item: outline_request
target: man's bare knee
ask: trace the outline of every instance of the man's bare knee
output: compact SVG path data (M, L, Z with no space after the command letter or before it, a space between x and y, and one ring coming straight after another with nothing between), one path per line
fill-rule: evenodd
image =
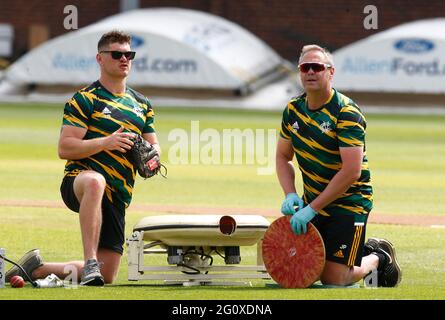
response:
M115 280L117 276L115 273L109 274L111 273L102 273L103 279L104 277L104 282L107 284L112 284Z
M99 173L91 171L86 171L79 174L76 178L74 182L74 191L80 203L83 198L84 194L95 197L101 198L105 189L106 185L106 181L103 175Z
M116 280L118 272L118 269L113 269L115 268L111 267L102 266L100 270L106 284L111 284Z
M343 275L339 274L329 274L325 275L322 275L320 279L321 283L325 285L337 285L341 286L343 285L347 285L350 283L346 283L345 278Z
M100 248L98 252L98 260L101 264L101 273L104 278L105 283L109 284L113 283L116 279L118 274L120 263L121 258L121 254L112 250L104 248Z
M88 178L86 182L85 183L85 188L88 192L89 194L93 195L97 195L101 196L103 193L105 189L106 183L104 177L101 175L95 175L93 176Z
M327 261L325 267L321 276L320 281L325 285L349 285L351 281L351 277L353 269L345 265L333 262Z
M101 189L105 188L106 184L106 181L103 175L99 173L95 172L88 172L88 174L83 178L85 179L84 184L85 187L92 190L97 189Z

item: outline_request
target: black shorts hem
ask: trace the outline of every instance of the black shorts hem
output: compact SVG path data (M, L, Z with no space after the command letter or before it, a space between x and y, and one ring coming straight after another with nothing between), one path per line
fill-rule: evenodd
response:
M115 252L121 255L123 255L123 250L122 246L118 246L110 245L102 243L99 243L98 249L107 249Z
M74 187L73 187L75 176L65 176L62 181L62 183L60 189L62 199L66 206L71 210L77 213L79 212L80 208L80 204L74 192Z

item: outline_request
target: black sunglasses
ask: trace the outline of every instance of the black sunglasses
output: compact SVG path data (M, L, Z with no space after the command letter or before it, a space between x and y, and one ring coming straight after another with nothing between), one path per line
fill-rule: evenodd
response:
M120 60L123 55L125 56L127 60L133 60L135 57L136 52L134 51L121 52L119 51L100 51L100 53L111 53L111 56L113 59Z
M300 71L301 72L305 73L309 72L310 69L312 69L315 73L320 72L332 67L330 64L320 63L315 62L313 63L302 63L298 66Z

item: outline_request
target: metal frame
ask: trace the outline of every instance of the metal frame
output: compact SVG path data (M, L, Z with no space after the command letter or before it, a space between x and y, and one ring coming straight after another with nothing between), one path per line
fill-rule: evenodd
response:
M243 281L237 282L229 282L220 280L235 279L271 279L265 268L262 258L262 241L257 242L257 265L220 265L201 267L193 267L202 272L209 272L206 274L202 273L196 274L187 274L182 272L190 272L190 268L172 265L168 266L146 266L144 262L144 255L153 254L167 254L166 250L160 249L151 249L154 247L163 243L160 241L155 241L148 244L144 243L144 231L136 231L127 239L128 253L128 280L132 281L145 280L164 280L166 284L181 284L185 286L198 285L250 285L250 282Z

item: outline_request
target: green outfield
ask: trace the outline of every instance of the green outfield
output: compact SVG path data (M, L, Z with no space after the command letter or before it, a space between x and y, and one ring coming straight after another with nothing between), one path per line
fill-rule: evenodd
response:
M17 259L29 249L39 247L45 261L62 261L82 258L81 242L77 215L57 205L60 201L59 187L63 172L64 162L57 157L57 142L60 129L63 106L38 104L4 104L0 105L0 247L6 248L8 258ZM187 164L173 164L168 162L168 155L175 142L169 134L179 129L190 134L192 121L199 121L199 130L212 129L221 134L225 129L241 129L266 130L279 128L281 112L246 111L206 108L193 109L183 108L157 108L156 113L156 127L163 151L163 158L168 168L168 180L158 177L148 180L137 179L133 201L135 208L128 210L126 234L130 235L132 226L140 219L148 215L166 213L149 210L149 206L175 205L209 208L258 208L270 210L272 214L278 211L283 198L275 174L258 175L258 168L265 167L264 163L245 164L250 155L243 149L242 164L206 164L199 161L195 165L190 158ZM7 287L0 290L0 299L255 299L433 299L445 299L445 274L442 260L445 255L445 229L418 226L370 224L367 231L368 236L388 237L396 246L403 272L403 280L398 288L361 289L314 289L286 290L265 286L272 281L252 281L253 287L167 287L155 282L127 282L127 259L124 255L117 283L104 288L50 289L33 289L29 286L20 290ZM380 115L368 114L367 149L375 193L375 209L372 213L405 217L438 218L445 215L444 193L445 187L445 116L397 115ZM255 247L242 247L243 264L254 264ZM34 202L40 206L43 200L48 207L32 207ZM161 257L155 263L166 264Z

